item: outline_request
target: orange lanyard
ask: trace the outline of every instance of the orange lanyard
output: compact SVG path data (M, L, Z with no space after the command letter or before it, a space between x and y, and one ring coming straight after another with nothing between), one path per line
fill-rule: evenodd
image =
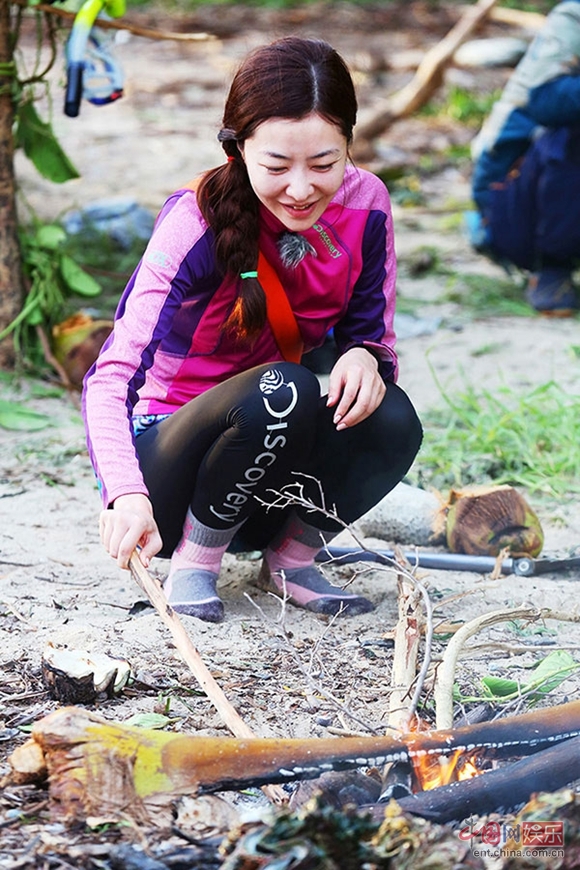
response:
M303 342L295 316L285 291L275 270L265 257L259 250L258 263L258 279L266 295L267 318L279 349L286 361L300 362L303 351Z

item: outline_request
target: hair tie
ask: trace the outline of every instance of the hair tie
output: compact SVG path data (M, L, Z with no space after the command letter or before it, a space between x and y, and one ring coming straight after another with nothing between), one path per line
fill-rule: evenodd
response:
M217 138L219 142L230 141L237 141L237 137L235 131L230 128L223 128L217 133Z
M240 278L243 279L252 278L256 278L257 280L258 275L257 271L246 271L248 272L244 272L240 273Z
M231 156L227 156L227 162L229 163L234 161L235 159L235 157L230 155Z

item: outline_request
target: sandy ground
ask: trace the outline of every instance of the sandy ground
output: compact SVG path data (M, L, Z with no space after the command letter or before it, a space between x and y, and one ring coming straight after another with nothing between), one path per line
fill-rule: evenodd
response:
M4 760L24 735L16 730L57 707L40 682L41 656L48 643L127 658L136 682L117 699L98 698L92 709L121 721L139 712L164 712L172 718L172 728L186 732L224 733L224 726L205 698L195 692L196 681L177 652L170 636L154 610L135 606L145 598L128 573L119 571L100 546L97 523L99 502L84 443L84 435L75 397L41 397L30 384L6 387L6 393L53 417L53 426L37 433L0 431L0 758ZM342 583L356 573L352 588L368 596L377 607L372 614L330 622L288 606L254 588L260 561L227 555L220 583L227 614L224 624L212 626L184 617L189 634L231 702L257 734L299 737L326 736L329 727L349 731L382 730L387 720L392 660L391 638L397 615L397 581L393 571L366 567L335 569L333 577ZM48 218L77 205L123 193L154 211L168 192L202 168L221 159L212 131L218 128L221 99L234 61L253 45L288 29L317 34L324 28L320 21L273 21L254 12L236 38L189 46L133 38L117 47L127 78L126 97L102 110L84 103L78 120L55 113L55 128L82 177L58 189L39 180L19 158L23 193ZM429 367L434 368L446 390L505 386L522 391L553 379L569 392L578 392L580 361L570 351L580 338L577 319L559 322L535 317L466 319L457 303L441 302L446 277L411 277L404 265L411 253L423 245L436 247L449 267L503 277L497 269L474 255L457 227L449 230L437 208L453 197L468 201L468 176L455 168L432 180L431 209L395 209L401 297L424 299L423 317L441 319L436 331L400 339L401 382L422 414L442 401ZM461 622L488 611L526 605L577 615L577 571L526 578L434 570L419 572L437 605L436 620ZM527 680L528 667L554 649L567 649L580 661L580 633L574 622L550 620L543 634L520 625L502 624L483 633L460 663L457 678L464 692L479 692L479 677L488 673ZM580 509L572 496L559 503L532 500L545 531L544 555L564 555L580 545ZM349 31L349 12L345 8L324 34L351 60L387 36L374 33L363 15L357 33ZM381 95L380 81L359 73L363 114L369 111L372 95ZM579 681L573 676L550 695L554 704L576 695ZM417 130L411 124L384 138L387 145L412 142ZM416 47L419 36L391 32L393 51ZM166 564L156 559L151 572L162 579ZM438 34L426 27L421 36L427 45ZM477 350L492 343L493 351L479 356ZM444 642L436 643L435 657L442 655ZM388 536L372 544L392 546Z

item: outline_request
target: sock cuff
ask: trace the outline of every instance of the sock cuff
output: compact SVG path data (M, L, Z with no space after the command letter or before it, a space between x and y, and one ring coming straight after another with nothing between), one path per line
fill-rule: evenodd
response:
M335 531L332 532L319 529L307 523L296 514L292 513L282 529L275 539L270 545L270 548L276 550L286 541L290 538L309 548L319 550L339 533Z
M214 529L205 525L195 517L190 509L188 509L186 519L184 524L182 541L200 545L211 548L217 548L229 544L236 532L244 523L239 523L226 529Z

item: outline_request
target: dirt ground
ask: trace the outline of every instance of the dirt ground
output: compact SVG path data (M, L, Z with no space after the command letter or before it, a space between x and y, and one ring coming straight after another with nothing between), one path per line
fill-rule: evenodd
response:
M90 709L121 722L139 713L161 712L171 718L170 728L187 733L225 734L223 723L204 697L154 610L138 606L144 597L128 573L118 570L101 547L98 535L99 500L86 451L76 397L40 397L27 386L20 398L53 418L53 426L38 433L0 431L0 774L6 772L8 754L27 736L22 729L57 707L39 678L41 658L47 643L128 659L135 682L116 699L99 698ZM222 101L234 64L250 47L289 32L325 37L340 50L355 71L363 120L411 77L410 64L448 31L454 16L427 4L402 4L367 10L341 3L286 12L222 6L170 24L176 30L217 33L214 40L189 44L125 36L114 49L127 77L124 98L102 109L83 102L80 116L72 120L59 113L61 68L54 73L55 130L82 177L59 188L41 181L19 155L17 165L23 194L46 220L102 198L128 196L155 212L170 191L222 157L216 138ZM382 732L387 719L392 660L392 633L397 617L397 581L393 571L357 567L353 586L377 605L373 613L330 622L280 603L255 587L260 561L227 555L220 583L227 620L214 627L186 617L182 620L202 656L235 708L259 736L320 737L341 731ZM465 317L459 302L442 301L447 281L444 275L415 274L408 266L417 248L435 248L449 269L504 278L501 271L472 252L453 213L469 203L469 165L455 163L422 178L426 204L413 208L394 205L401 299L422 299L421 320L400 321L401 382L421 414L442 401L430 370L433 366L446 390L502 386L525 390L553 379L569 392L578 393L580 360L570 350L580 343L578 320L555 321L536 317ZM579 616L575 585L578 571L526 578L431 570L419 572L437 605L436 620L462 622L487 611L527 605ZM477 637L459 665L457 679L463 691L478 693L483 674L527 679L529 667L553 649L566 649L580 661L580 632L573 621L553 620L531 630L517 624L500 624ZM9 786L0 799L0 865L7 868L53 866L45 856L65 855L68 866L92 867L86 852L74 858L66 830L50 824L45 808L27 825L9 821L34 802L29 791ZM418 167L420 158L468 140L473 132L453 122L424 118L402 121L380 138L381 159ZM580 545L580 509L572 496L557 503L531 499L545 529L544 555L566 555ZM508 70L450 69L447 82L486 88L504 80ZM549 696L552 704L577 696L578 679L573 676ZM531 36L530 32L489 24L480 35ZM139 23L167 28L169 22L150 14ZM334 569L334 578L345 583L355 568ZM151 572L163 578L165 563L156 559ZM433 655L440 657L446 643L437 641ZM388 537L372 543L390 547Z

